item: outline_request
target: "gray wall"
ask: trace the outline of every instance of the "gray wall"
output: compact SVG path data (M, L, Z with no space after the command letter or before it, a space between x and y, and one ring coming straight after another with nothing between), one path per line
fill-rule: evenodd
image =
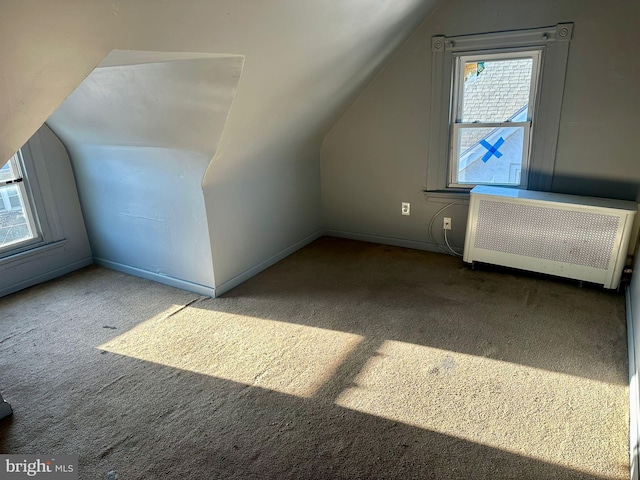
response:
M554 0L522 2L495 0L480 2L472 0L448 0L430 16L397 53L336 124L324 140L321 154L323 214L325 227L335 234L430 249L434 248L427 235L427 225L434 213L453 199L438 197L425 198L427 160L431 82L431 36L436 35L459 35L555 25L560 22L574 22L574 33L570 48L555 170L552 189L558 192L635 200L640 182L637 140L637 113L640 109L638 90L640 67L636 46L640 44L640 2L625 1L617 2ZM445 214L452 217L453 227L451 238L456 245L462 246L466 224L466 207L453 205ZM442 243L442 213L435 221L436 242ZM411 216L400 216L401 201L411 202Z
M78 180L78 188L95 263L207 295L213 295L214 279L205 209L201 186L201 180L210 158L203 154L163 148L139 147L81 146L71 150L75 175Z
M56 225L56 229L64 240L52 249L45 246L34 251L0 260L0 296L2 296L56 277L92 263L91 253L75 185L74 176L66 149L46 125L41 127L30 141L28 146L35 165L35 175L30 177L32 182L38 182L43 193L49 222Z
M638 374L640 370L640 278L638 272L640 272L640 257L636 256L633 268L635 273L632 278L631 285L626 289L627 309L627 326L629 358L629 382L630 404L630 426L631 480L637 480L639 473L638 456L640 444L640 380Z
M95 69L49 119L48 123L58 134L69 148L95 262L107 266L208 295L214 295L214 276L206 212L202 188L203 177L221 137L241 74L244 59L239 56L216 56L165 61L155 53L149 63L130 63L147 56L146 52L115 52L103 62L111 65ZM112 65L116 60L127 65Z

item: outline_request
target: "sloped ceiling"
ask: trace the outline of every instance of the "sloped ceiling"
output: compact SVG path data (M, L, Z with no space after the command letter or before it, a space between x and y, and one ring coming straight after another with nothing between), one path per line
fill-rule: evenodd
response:
M225 124L242 70L243 58L239 56L182 57L172 61L173 56L157 52L113 51L60 106L48 120L48 124L69 148L87 145L153 147L192 151L204 154L211 158L215 152Z
M233 156L244 157L278 144L282 137L291 142L291 129L295 127L298 138L317 128L326 130L386 57L417 27L437 0L188 0L177 2L159 2L155 0L3 0L0 9L0 158L6 159L25 142L112 49L237 54L246 56L245 68L236 99L237 114L224 143L229 146L242 139Z
M321 228L320 145L328 130L373 77L383 63L442 0L82 0L2 0L0 8L0 158L9 158L113 49L158 52L188 52L239 55L244 57L243 69L227 121L215 153L201 181L210 236L216 292L224 292L283 253L311 238Z

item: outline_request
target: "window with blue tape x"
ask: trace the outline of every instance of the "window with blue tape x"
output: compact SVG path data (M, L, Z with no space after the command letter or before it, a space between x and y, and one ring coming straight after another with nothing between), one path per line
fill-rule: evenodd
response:
M537 87L539 51L509 51L504 53L461 55L455 57L456 74L455 78L451 140L451 156L449 186L460 187L470 187L478 184L524 186L525 177L521 172L526 171L529 153L529 140Z

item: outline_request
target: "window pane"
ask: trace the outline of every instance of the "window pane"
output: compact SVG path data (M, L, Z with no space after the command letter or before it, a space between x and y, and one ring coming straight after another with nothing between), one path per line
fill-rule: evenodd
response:
M9 161L0 168L0 182L5 182L11 180L13 180L16 176L14 171L13 170L11 161Z
M467 123L478 122L486 123L511 121L526 121L530 94L533 62L532 58L464 62L464 81L461 118L461 122Z
M26 215L24 203L20 189L14 185L0 187L0 248L4 247L11 244L34 238L29 222Z
M457 180L453 183L464 184L483 184L520 185L525 139L525 126L496 128L488 127L459 127L457 139Z

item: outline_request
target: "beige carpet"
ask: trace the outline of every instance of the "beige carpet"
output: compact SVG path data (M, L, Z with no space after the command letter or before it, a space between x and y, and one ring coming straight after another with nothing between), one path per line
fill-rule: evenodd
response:
M94 266L0 300L0 389L14 408L14 416L0 423L0 451L5 453L80 454L80 479L348 479L628 479L628 396L624 296L567 282L486 269L472 271L450 256L324 237L218 299L210 299Z

